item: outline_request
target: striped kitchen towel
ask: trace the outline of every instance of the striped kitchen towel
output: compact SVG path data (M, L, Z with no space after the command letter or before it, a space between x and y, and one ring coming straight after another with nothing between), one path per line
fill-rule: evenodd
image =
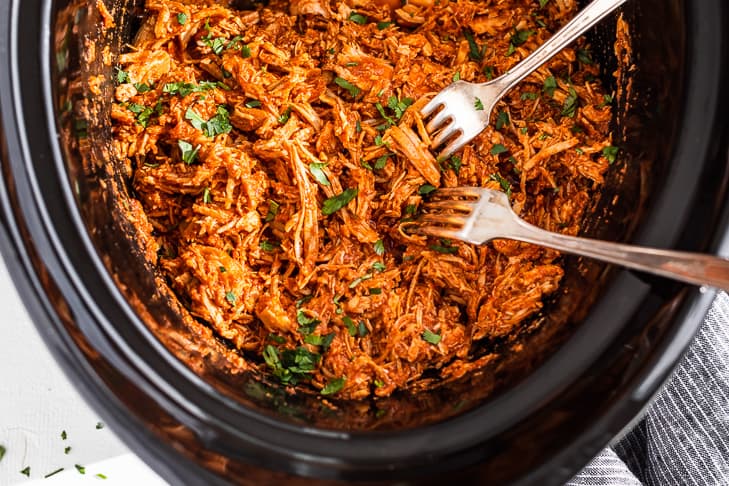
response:
M640 486L729 485L729 296L722 291L717 297L693 343L672 377L654 399L643 418L638 425L619 441L599 455L578 474L568 482L567 486Z

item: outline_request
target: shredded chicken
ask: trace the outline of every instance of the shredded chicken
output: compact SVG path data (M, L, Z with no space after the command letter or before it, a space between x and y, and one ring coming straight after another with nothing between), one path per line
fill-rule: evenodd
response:
M480 247L409 234L403 225L417 216L422 203L436 187L473 185L505 190L522 218L547 229L575 235L616 151L610 141L611 99L598 80L598 70L582 40L516 87L493 113L491 126L450 160L437 160L429 150L429 135L417 110L435 93L457 79L482 82L506 72L573 16L577 8L575 0L536 1L526 0L387 1L275 0L252 11L237 10L220 1L146 0L147 17L132 47L120 59L113 116L116 152L134 167L132 185L160 248L157 264L184 306L252 364L287 385L305 386L345 399L386 396L398 390L459 378L492 359L489 343L516 335L558 287L563 273L557 252L511 241L498 241Z

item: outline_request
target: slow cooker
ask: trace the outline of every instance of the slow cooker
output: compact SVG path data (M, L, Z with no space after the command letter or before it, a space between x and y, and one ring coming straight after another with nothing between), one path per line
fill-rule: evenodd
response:
M231 351L201 326L184 318L179 305L147 262L121 206L129 195L124 168L108 151L110 83L94 95L75 75L82 71L112 77L113 61L138 28L143 2L132 0L7 0L0 5L0 163L0 249L17 287L48 348L82 394L127 445L172 484L340 484L348 481L375 484L562 484L635 420L677 363L708 309L715 292L575 258L567 258L564 284L520 339L524 352L508 353L481 372L429 392L404 393L379 401L327 404L306 395L290 395L260 377L230 372ZM632 52L623 86L615 86L615 14L588 35L607 82L622 93L612 134L623 155L608 175L607 189L586 223L584 235L651 246L723 254L729 253L729 222L727 218L728 45L729 6L721 0L647 0L627 2L619 11L630 24ZM89 38L106 48L112 62L86 63ZM99 17L98 3L104 2L115 23L105 28Z

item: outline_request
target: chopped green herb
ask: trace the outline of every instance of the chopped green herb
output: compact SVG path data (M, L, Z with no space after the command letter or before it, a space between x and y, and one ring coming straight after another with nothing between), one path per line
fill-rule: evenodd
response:
M280 353L273 345L268 345L264 348L263 357L265 362L272 370L274 375L284 384L288 384L295 385L299 380L307 378L315 369L321 358L319 354L310 352L305 347L299 347L295 350L285 350Z
M252 54L250 47L247 45L242 45L241 48L241 56L244 58L250 58Z
M380 288L370 288L369 291L370 295L378 295L382 294L382 289Z
M584 150L583 149L578 147L578 148L575 149L575 152L580 155L583 155L584 154Z
M117 72L116 79L119 84L124 84L129 83L132 81L131 80L128 73L123 70L119 68L117 68Z
M440 342L442 338L440 334L433 333L433 332L427 329L421 335L422 339L431 344L436 345Z
M347 90L352 97L356 98L361 92L360 88L359 88L345 79L339 77L335 77L334 82L339 86Z
M603 108L609 104L613 103L613 96L609 94L605 94L604 96L603 94L603 101L596 107L600 108Z
M544 8L547 4L550 1L548 0L539 0L540 8Z
M354 322L350 317L346 316L345 315L342 319L343 322L347 328L348 332L350 336L355 337L357 334L357 328L354 323Z
M60 436L62 440L66 440L67 438L67 434L65 430L62 431Z
M185 25L188 19L187 15L184 13L179 13L177 16L177 20L180 25Z
M441 239L439 244L433 245L429 245L429 249L445 254L453 254L457 253L458 249L457 247L451 244L450 240L445 239Z
M386 267L384 263L380 262L376 262L372 264L372 269L378 272L384 272L386 269Z
M616 161L619 150L619 148L615 146L608 146L604 148L603 147L602 154L608 161L610 165Z
M235 294L233 292L229 291L225 294L226 301L227 300L231 305L235 305L237 299Z
M484 66L483 71L484 75L486 76L487 80L492 80L495 76L494 67L492 66Z
M96 427L95 425L96 430L100 430L104 428L104 424L100 422L97 422Z
M330 186L330 183L323 169L327 165L323 163L312 163L309 165L309 169L312 175L318 183L324 186Z
M436 189L433 185L427 184L423 184L425 185L420 186L417 193L423 196L427 195L435 191Z
M250 108L256 108L261 107L261 102L258 100L248 100L244 105L245 107Z
M94 476L100 479L104 480L108 479L107 476L101 473L98 473Z
M151 91L152 87L151 87L145 83L135 83L134 86L138 93L142 94Z
M322 208L322 213L325 215L330 215L341 209L351 202L358 194L358 188L348 188L340 194L332 197L324 201Z
M268 212L265 218L265 222L271 222L274 220L278 213L280 209L280 204L275 201L271 200L269 200L269 207Z
M333 380L327 383L321 391L321 395L331 395L336 393L342 390L346 381L346 377L341 377Z
M554 93L558 86L557 82L554 76L550 76L545 79L543 85L543 90L550 98L554 96Z
M267 340L268 339L279 344L283 344L287 341L282 337L278 335L272 333L267 336Z
M369 331L364 321L360 320L358 323L358 333L359 337L365 337L368 333L369 335Z
M510 182L497 173L490 175L491 180L498 182L501 188L506 194L509 198L512 192L511 190L511 186Z
M358 119L356 122L355 127L356 133L361 133L362 129L360 120Z
M373 382L374 386L378 388L380 388L384 386L385 384L382 380L378 379L375 379Z
M44 478L48 478L63 471L65 469L62 467L50 473L45 475Z
M525 126L520 128L520 133L523 134L527 134L528 132L528 128Z
M510 45L515 47L523 44L527 41L529 37L535 33L533 30L521 30L515 29L515 30L510 39Z
M538 98L538 94L533 92L525 92L527 93L523 93L520 98L522 101L525 100L535 100Z
M474 105L475 109L479 111L483 111L484 110L484 106L480 98L476 97L475 100Z
M21 470L20 473L27 476L28 477L30 477L30 467L28 466Z
M542 141L545 140L551 136L551 135L545 132L544 132L539 135L538 140Z
M574 88L570 85L568 95L565 99L561 113L562 116L566 116L572 118L575 116L578 105L578 96Z
M390 22L380 21L382 22L378 22L377 25L378 30L383 30L387 28L393 24L394 23Z
M352 289L358 286L362 282L373 278L373 274L371 273L367 273L367 274L360 276L350 283L349 288Z
M503 127L510 125L510 119L508 113L502 111L500 112L499 112L496 119L495 128L500 131Z
M469 47L469 58L473 61L481 61L485 55L486 45L479 47L475 40L472 32L464 28L463 33L468 43Z
M452 155L448 164L448 165L453 170L456 175L459 175L461 167L462 167L462 158L456 155Z
M376 418L381 418L387 414L387 410L385 409L380 409L378 408L375 414Z
M313 299L314 295L306 295L296 301L296 305L297 309L298 309Z
M384 243L382 239L378 239L375 243L374 246L374 250L376 254L380 256L384 255L385 251L385 248Z
M163 87L163 93L173 95L178 95L184 97L192 93L199 93L209 91L218 88L226 90L230 90L230 87L224 83L216 81L213 82L209 81L202 81L198 84L188 83L184 82L166 83Z
M262 250L268 252L274 252L280 245L277 243L265 240L262 240L259 245Z
M227 271L227 269L223 266L219 266L218 269L220 273L226 273Z
M348 19L349 20L360 25L363 25L367 23L368 18L364 15L352 11L349 16Z
M409 204L405 207L404 211L406 215L410 216L414 216L417 212L417 206L413 204Z
M577 57L578 61L584 64L589 65L593 64L593 59L592 61L591 55L589 51L585 49L577 49Z
M321 346L323 351L327 351L337 333L333 332L322 336L320 335L309 334L304 337L304 342L311 345L317 346Z
M216 115L209 120L206 121L191 108L193 107L188 108L185 115L185 118L190 121L195 128L204 132L207 137L214 137L220 134L229 133L232 129L229 119L229 113L226 108L222 106L218 106Z
M76 463L75 467L77 471L81 474L85 474L85 467L77 464Z
M197 157L198 152L201 146L193 147L193 145L186 141L181 140L177 142L181 152L181 157L182 161L189 165L194 163Z
M205 186L203 193L203 202L204 204L208 204L212 202L212 200L210 188L206 187Z
M390 96L387 101L388 107L395 113L395 118L399 120L402 116L408 107L413 104L414 100L411 98L404 98L400 100L395 96Z
M286 110L279 116L278 121L278 122L282 124L286 124L289 120L292 109L289 105Z
M379 157L375 160L374 169L379 170L381 170L385 168L388 158L395 154L389 153Z
M6 453L7 449L4 446L0 445L0 461L2 461L2 459Z
M498 155L509 151L508 150L503 144L496 144L494 145L493 145L490 151L491 156L492 155Z
M314 331L316 327L321 321L313 317L308 317L303 310L299 309L297 312L297 322L300 326L299 331L303 334L310 334Z
M136 118L137 123L146 128L151 117L154 113L154 109L150 107L146 107L143 105L135 103L132 103L127 106L129 110L133 113L137 115Z
M452 80L454 82L456 82L460 80L461 78L460 71L458 71L453 75Z
M381 135L377 135L374 140L375 145L378 146L382 146L384 143ZM379 105L379 104L380 103L376 104Z

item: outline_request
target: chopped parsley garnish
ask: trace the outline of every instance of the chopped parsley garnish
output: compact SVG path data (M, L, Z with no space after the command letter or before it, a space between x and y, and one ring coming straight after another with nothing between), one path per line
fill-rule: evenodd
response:
M284 112L279 116L278 121L278 122L282 124L286 124L289 120L292 109L289 105Z
M244 58L250 58L252 54L250 47L247 45L242 45L241 48L241 56Z
M349 14L348 20L349 20L360 25L362 25L366 24L368 19L367 16L358 13L353 11Z
M250 108L256 108L261 107L261 102L257 100L248 100L244 105L245 107Z
M107 476L101 473L98 473L94 476L100 479L105 480L107 479Z
M509 150L502 144L497 144L493 145L490 151L491 156L492 155L498 155L506 152Z
M212 202L212 198L210 189L209 187L205 187L203 193L203 202L204 204L208 204Z
M226 273L227 271L227 269L223 266L219 266L218 269L220 273Z
M330 186L330 183L325 173L322 169L327 165L323 163L312 163L309 165L309 169L312 175L318 183L324 186Z
M86 467L76 464L75 467L77 471L81 474L85 474L86 473L85 468Z
M376 254L380 256L384 255L385 251L384 241L381 238L374 243L374 250Z
M476 97L474 103L475 110L482 111L484 110L484 106L480 98Z
M65 468L62 467L52 472L45 475L43 479L51 477L63 471Z
M346 316L345 315L342 319L343 322L347 328L349 334L353 337L357 336L357 328L354 322L350 317Z
M371 273L367 273L367 274L360 276L350 283L349 288L352 289L358 286L362 282L373 278L373 274Z
M558 86L557 82L554 76L550 76L545 79L543 85L543 90L550 98L554 96L554 93Z
M331 395L336 393L342 390L346 381L346 377L341 377L333 380L327 383L321 391L321 395Z
M227 300L231 305L235 305L237 299L235 294L233 292L229 291L225 294L226 301Z
M352 97L356 98L361 92L360 88L359 88L345 79L339 77L335 77L334 82L339 86L347 90Z
M140 104L132 103L127 106L130 111L136 115L136 120L138 124L145 128L148 126L149 121L151 117L154 113L154 109Z
M575 116L578 105L578 96L574 88L570 85L568 95L565 99L561 113L562 116L566 116L572 118Z
M104 428L104 424L100 422L97 422L96 426L94 427L98 430L100 430Z
M610 165L611 164L615 162L619 151L619 148L615 146L608 146L604 148L603 147L602 154L608 161Z
M433 185L427 184L423 184L425 185L420 186L418 190L418 194L422 196L424 196L430 194L436 190L436 189Z
M479 47L475 40L472 32L464 28L463 33L468 43L469 47L469 58L473 61L481 61L485 55L486 45Z
M283 344L287 341L282 337L278 335L271 333L267 336L268 341L269 340L275 342L279 344Z
M381 21L377 23L377 26L378 30L383 30L387 28L393 24L392 22Z
M436 345L440 342L442 338L440 334L433 333L433 332L427 329L421 335L422 339L431 344Z
M68 446L64 448L64 454L68 455L72 449L70 446Z
M380 262L376 262L372 264L372 269L378 272L384 272L386 269L386 267L384 263Z
M460 80L461 79L460 72L461 71L458 71L453 75L452 80L454 82L456 82Z
M538 94L534 92L525 92L519 97L522 101L526 100L530 100L532 101L537 99L538 98Z
M603 108L613 102L613 96L609 94L605 94L604 96L603 94L603 101L596 107L600 108Z
M4 456L7 450L4 446L0 445L0 461L2 461L2 459Z
M391 126L396 124L395 120L386 113L381 103L377 102L375 105L376 108L382 117L386 120L387 124ZM380 141L379 145L376 138L375 142L377 146L382 144L382 139L380 135L378 135Z
M220 88L226 90L230 90L230 87L224 83L216 81L215 82L207 81L203 81L198 84L184 82L166 83L163 87L163 93L173 95L177 95L184 97L192 93L198 93L208 91L216 88Z
M193 145L186 141L181 140L177 142L181 152L181 157L182 161L189 165L194 163L197 157L197 155L201 146L193 147Z
M519 46L523 44L527 41L529 37L535 33L533 30L521 30L515 29L510 39L509 47L506 55L509 56L515 52L517 46Z
M380 288L370 288L369 291L370 295L378 295L382 294L382 289Z
M272 345L268 345L264 348L263 357L265 362L272 370L274 375L284 384L296 385L302 379L307 379L315 369L321 358L321 355L309 351L303 347L299 347L294 350L287 349L280 352Z
M359 337L365 337L368 333L369 335L369 331L364 321L360 320L358 323L358 333Z
M457 176L460 172L462 164L462 160L458 155L453 155L450 159L443 162L442 167L443 170L447 170L448 168L452 169Z
M593 64L593 59L592 61L591 55L589 51L585 49L578 49L577 52L577 58L580 62L584 64L589 65Z
M490 175L490 180L498 182L501 188L506 194L510 198L512 191L510 182L497 173Z
M268 252L273 252L280 246L278 243L269 241L267 240L262 240L259 245L262 250Z
M131 80L128 73L120 68L117 68L117 70L116 79L119 84L124 84L129 83L132 81Z
M269 200L269 207L268 212L265 218L265 222L271 222L274 220L278 213L280 208L280 204L273 200Z
M303 334L310 334L314 331L316 327L321 321L313 317L308 317L303 310L299 309L297 312L297 322L300 326L299 331Z
M452 245L450 240L445 239L441 239L439 244L433 245L429 245L429 249L445 254L453 254L457 253L458 247Z
M30 477L30 467L28 466L26 467L20 471L20 473L27 476L28 477Z
M395 96L389 96L387 103L389 108L394 112L396 119L400 119L408 107L412 105L415 101L411 98L404 98L400 100Z
M180 25L185 25L188 19L187 15L184 13L179 13L177 16L177 20Z
M185 118L190 121L195 128L204 132L207 137L214 137L220 134L229 133L232 129L229 119L229 113L226 108L222 106L218 106L216 115L209 120L207 122L190 107L186 110Z
M496 119L495 127L498 131L504 127L509 125L510 121L509 114L503 111L502 111L500 112L499 112Z
M384 386L385 384L382 380L378 379L375 379L373 382L374 386L378 388L380 388Z
M544 8L547 4L550 1L548 0L539 0L540 8Z
M60 436L62 440L66 440L67 438L67 434L65 430L62 431Z
M145 83L134 83L134 86L138 93L142 94L151 91L152 87L149 85Z
M358 194L358 188L348 188L338 195L332 197L324 201L322 208L322 213L325 215L330 215L341 209L351 202Z
M375 138L374 141L375 145L378 146L382 146L384 143L381 135L378 134ZM379 105L381 109L381 105L378 103L377 102L376 106Z
M306 295L296 301L296 308L298 309L302 307L305 304L312 300L314 296L312 295Z
M321 346L323 351L327 351L337 333L333 332L325 335L319 335L309 334L304 337L304 342L311 345L317 346Z
M374 169L379 170L381 170L385 168L387 161L390 156L394 155L393 153L389 153L379 157L375 160Z
M484 66L483 71L484 75L486 76L487 80L492 80L495 76L494 70L493 66Z

